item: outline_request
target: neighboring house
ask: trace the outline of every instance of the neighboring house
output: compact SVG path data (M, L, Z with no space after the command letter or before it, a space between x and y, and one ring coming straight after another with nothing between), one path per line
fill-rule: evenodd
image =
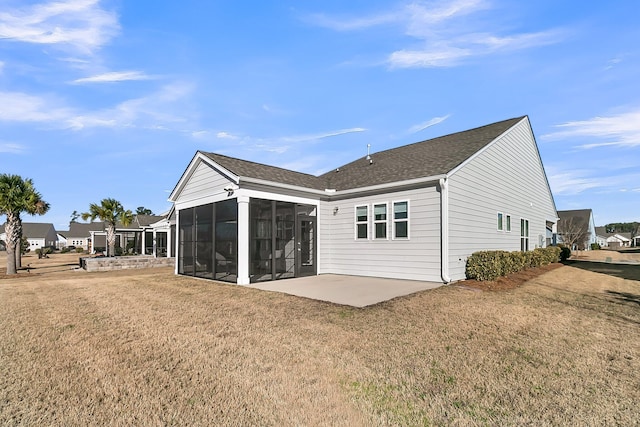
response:
M57 247L57 243L58 239L56 231L52 223L36 223L22 222L22 235L27 238L30 250L33 250L45 247ZM5 224L0 227L0 239L4 242L6 241Z
M120 223L116 224L116 248L120 248L123 253L132 254L140 254L153 255L157 257L170 257L175 256L172 250L173 244L175 240L175 219L172 220L173 210L164 215L135 215L131 224L125 226ZM89 223L94 226L90 232L90 239L95 243L91 251L93 252L106 250L106 228L103 222Z
M66 246L69 247L81 248L86 251L92 251L93 243L91 236L92 231L104 230L104 225L100 222L86 223L74 222L69 223L69 231L65 232Z
M67 241L66 236L68 233L68 231L57 231L57 237L58 239L56 247L58 249L62 249L66 247L67 245Z
M571 243L574 250L591 250L591 244L598 242L592 209L582 209L578 210L570 210L558 211L558 243Z
M444 282L464 280L466 260L474 252L484 250L529 250L547 245L547 239L556 232L557 212L529 120L526 116L372 154L319 176L311 175L212 153L197 152L170 195L177 215L177 248L176 273L233 282L239 284L327 273Z
M608 247L607 246L607 237L608 233L606 231L606 227L596 227L596 243L602 248Z
M598 235L598 242L603 241L602 247L607 247L611 249L617 249L625 247L629 247L633 245L634 241L631 236L631 233L626 232L607 232L605 227L596 227L596 232Z

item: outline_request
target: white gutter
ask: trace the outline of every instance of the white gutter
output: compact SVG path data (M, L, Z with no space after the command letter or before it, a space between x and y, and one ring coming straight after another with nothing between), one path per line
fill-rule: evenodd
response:
M448 256L449 250L449 229L448 206L448 182L446 177L440 178L439 182L441 195L441 278L445 284L451 282L449 274Z
M280 188L289 190L293 190L308 193L310 193L323 196L327 194L324 190L319 190L287 184L278 183L273 181L264 180L260 179L241 176L239 180L241 184L243 182L268 186L276 188Z
M371 186L350 189L337 191L335 194L337 196L348 195L356 193L380 190L390 189L392 188L425 183L441 180L447 176L445 175L435 175L437 176L424 177L407 180L375 185Z
M344 190L327 189L323 190L312 189L288 184L284 184L266 180L240 176L240 182L251 183L290 190L294 190L323 196L331 198L373 191L390 189L409 185L413 185L437 181L447 177L444 175L437 175L435 176L425 177L402 181L375 185Z

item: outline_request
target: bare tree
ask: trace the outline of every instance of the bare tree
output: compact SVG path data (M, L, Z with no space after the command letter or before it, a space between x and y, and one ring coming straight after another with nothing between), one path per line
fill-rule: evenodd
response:
M561 218L558 223L558 233L560 236L563 244L574 250L585 250L591 233L588 230L583 221L576 217Z

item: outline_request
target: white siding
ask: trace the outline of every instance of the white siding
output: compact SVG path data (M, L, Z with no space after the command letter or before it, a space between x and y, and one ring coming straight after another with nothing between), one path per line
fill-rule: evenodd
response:
M179 194L175 202L177 204L210 196L215 193L222 192L225 186L229 185L231 181L212 167L200 161Z
M328 273L441 282L440 267L440 196L434 185L423 188L330 202L321 202L320 208L319 247L320 273ZM388 240L373 240L373 228L370 228L369 240L355 240L355 207L367 204L369 208L370 224L373 224L372 214L373 204L388 203ZM409 201L409 239L392 240L393 202ZM336 206L339 210L334 214Z
M529 125L528 119L524 119L494 143L451 176L449 183L449 269L451 280L464 280L466 259L474 252L482 250L504 250L511 251L520 250L520 218L529 219L529 250L539 246L539 236L546 237L546 220L555 221L556 213L554 203ZM497 231L497 212L501 212L505 215L511 215L511 232Z

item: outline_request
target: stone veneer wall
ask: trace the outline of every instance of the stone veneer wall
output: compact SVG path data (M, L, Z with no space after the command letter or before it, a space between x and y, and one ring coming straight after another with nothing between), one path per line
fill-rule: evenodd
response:
M80 262L81 266L87 271L91 272L98 271L106 271L126 269L133 269L159 267L173 267L175 264L175 258L169 258L165 257L157 258L147 255L142 255L138 256L114 257L101 257L89 258L91 257L82 258Z

